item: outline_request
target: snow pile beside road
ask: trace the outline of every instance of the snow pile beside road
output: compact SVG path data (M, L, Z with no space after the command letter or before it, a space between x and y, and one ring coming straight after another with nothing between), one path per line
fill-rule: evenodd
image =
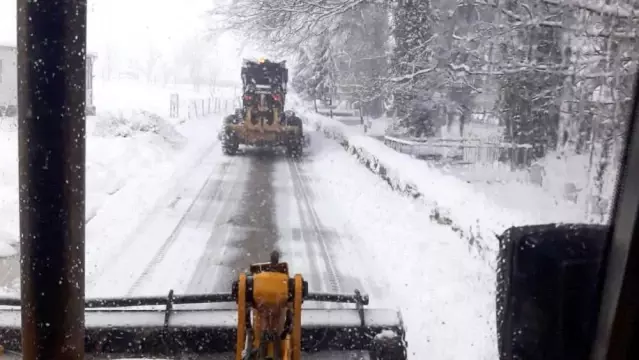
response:
M18 185L17 133L14 127L9 126L5 127L3 126L0 130L0 152L2 156L0 163L0 257L5 257L17 254L18 250ZM10 118L0 118L0 123L7 125Z
M0 230L0 258L15 255L17 252L17 239L14 235L7 232L3 230Z
M214 137L201 135L213 132L219 125L221 119L214 117L188 121L177 129L188 140L183 148L177 149L166 144L158 135L141 133L132 137L98 136L88 131L86 169L87 173L86 232L86 272L88 276L105 267L140 222L156 204L159 197L166 196L169 187L179 185L174 177L188 175L191 167L204 154L218 149ZM19 234L17 132L0 131L0 151L5 161L0 162L0 234L0 263L4 260L12 269L20 265L17 258ZM0 295L5 296L17 296L19 292L19 280L0 278Z
M87 195L86 214L89 222L100 212L103 205L129 183L133 179L147 176L154 171L160 171L172 163L178 151L186 144L187 140L173 125L168 123L161 118L144 111L123 111L113 116L87 117ZM0 257L16 255L19 229L18 218L18 156L17 131L12 127L0 129L0 150L4 159L0 164L0 239Z
M130 143L130 150L141 153L135 156L139 159L130 165L138 170L136 175L128 179L116 193L105 198L94 218L87 227L86 262L87 266L86 277L89 282L97 281L108 266L119 257L122 250L131 239L131 235L137 231L139 225L147 218L148 214L158 207L168 197L174 201L176 196L175 190L180 188L182 179L192 175L192 170L201 160L205 156L213 152L213 156L223 157L213 133L221 121L217 117L187 121L179 130L188 140L185 147L177 151L175 149L150 143L148 137L139 136L130 138L111 138L111 142ZM145 161L141 156L146 152L151 152ZM101 287L100 282L90 284L94 287ZM164 152L161 156L156 152L157 148ZM114 150L119 152L125 150Z
M357 161L334 142L311 133L314 137L309 160L302 165L304 173L313 179L313 199L315 210L325 227L345 235L344 239L331 247L339 273L345 273L364 282L362 290L370 295L371 307L400 308L405 325L409 359L456 359L493 360L497 358L495 299L495 273L491 265L469 248L450 227L425 220L432 214L432 208L421 200L399 196L389 188L387 183L363 167L357 166ZM440 191L455 190L451 187Z
M179 146L184 144L186 138L181 134L177 130L175 126L160 116L145 110L135 109L125 109L127 110L109 111L102 113L97 116L93 130L93 135L105 137L111 136L122 137L130 137L140 133L148 133L158 135L168 143L174 146Z
M17 131L17 118L15 117L6 117L0 116L0 132L5 131Z
M397 191L422 201L431 209L430 216L431 220L449 226L463 237L481 253L492 259L497 250L498 244L494 235L502 232L512 226L554 222L584 222L584 217L582 213L571 208L566 212L567 206L558 202L553 203L554 207L537 208L531 207L516 208L503 206L504 201L492 198L481 188L447 174L425 162L395 151L387 147L381 142L373 138L359 134L340 122L307 110L301 110L299 114L305 117L326 136L337 141L371 171L377 174L390 186ZM531 186L522 183L515 190L510 183L508 193L502 193L498 196L514 198L525 197L531 192ZM527 204L535 201L521 201Z
M216 141L213 135L221 122L219 117L214 115L204 118L188 120L168 118L170 93L178 93L181 101L200 96L185 86L161 87L129 81L96 82L94 99L98 109L98 116L87 116L86 200L86 258L87 276L109 261L107 255L117 251L118 247L135 228L137 224L155 204L158 197L164 195L173 175L187 173L192 163L215 147ZM19 250L18 163L18 138L16 117L0 118L0 151L3 159L0 163L0 246L0 295L17 296L19 291L19 260L17 256ZM186 114L186 107L181 107L181 115Z

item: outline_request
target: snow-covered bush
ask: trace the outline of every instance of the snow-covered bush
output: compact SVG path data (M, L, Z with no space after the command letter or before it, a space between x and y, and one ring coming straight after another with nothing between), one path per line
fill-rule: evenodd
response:
M124 137L132 137L141 134L152 134L160 136L167 142L173 145L182 145L186 138L170 123L160 116L144 110L133 109L102 113L96 117L92 134L96 136L109 137L109 136Z
M17 131L17 117L4 117L0 116L0 131Z

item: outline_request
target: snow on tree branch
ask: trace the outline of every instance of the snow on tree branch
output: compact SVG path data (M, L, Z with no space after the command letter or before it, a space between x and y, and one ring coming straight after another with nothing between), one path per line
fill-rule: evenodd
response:
M604 1L594 0L301 0L232 0L231 5L211 13L213 29L236 31L258 44L294 57L296 65L292 72L292 86L300 94L310 99L339 99L361 108L367 116L388 116L396 119L396 125L414 136L431 136L437 127L456 122L462 127L472 119L474 111L489 112L499 119L506 141L531 145L536 159L562 143L560 133L570 132L579 151L603 141L600 134L608 133L607 138L619 138L617 130L623 127L639 59L637 44L639 24L639 4L636 0Z

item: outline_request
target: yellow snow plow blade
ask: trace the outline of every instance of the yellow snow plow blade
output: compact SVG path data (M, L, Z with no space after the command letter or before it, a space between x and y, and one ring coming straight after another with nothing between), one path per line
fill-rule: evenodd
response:
M168 297L153 297L94 299L86 301L85 322L85 352L93 358L179 357L199 355L201 359L271 360L342 359L405 360L407 353L402 319L398 311L387 309L365 309L369 298L356 291L353 295L307 293L308 286L301 275L288 276L288 264L279 262L252 265L249 272L240 275L229 294L175 295L170 291ZM0 299L0 344L9 352L19 353L21 349L21 316L19 299ZM303 301L338 303L352 308L327 309L303 306ZM217 308L221 303L226 309Z

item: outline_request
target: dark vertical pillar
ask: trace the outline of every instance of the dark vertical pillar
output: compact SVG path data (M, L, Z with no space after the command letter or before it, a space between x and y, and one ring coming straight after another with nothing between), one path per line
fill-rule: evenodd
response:
M23 360L78 360L84 357L84 280L85 156L86 21L86 0L51 0L41 1L17 0L18 51L19 160L20 210L22 330Z
M636 78L633 96L633 110L629 119L627 144L622 159L615 197L615 207L610 219L613 227L604 262L605 270L599 284L601 295L596 337L590 359L595 360L622 360L639 358L639 308L637 299L639 298L639 140L639 78Z

